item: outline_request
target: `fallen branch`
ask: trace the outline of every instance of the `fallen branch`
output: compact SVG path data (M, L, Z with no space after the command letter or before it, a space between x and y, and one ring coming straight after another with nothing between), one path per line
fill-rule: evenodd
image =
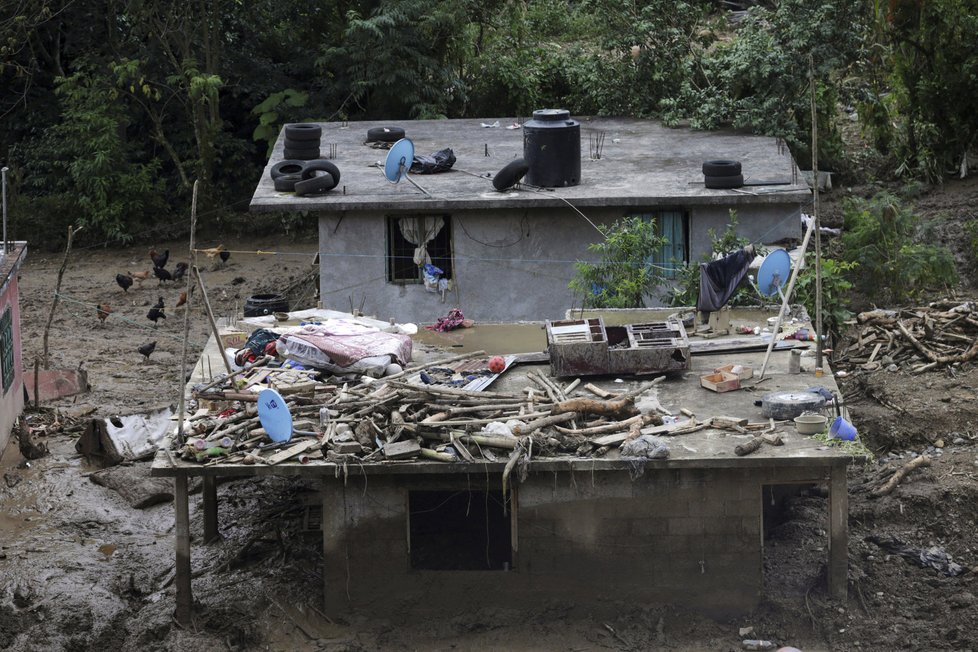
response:
M870 497L880 497L890 494L909 473L919 468L931 465L931 460L928 456L921 455L908 462L895 472L891 478L884 484L870 493Z

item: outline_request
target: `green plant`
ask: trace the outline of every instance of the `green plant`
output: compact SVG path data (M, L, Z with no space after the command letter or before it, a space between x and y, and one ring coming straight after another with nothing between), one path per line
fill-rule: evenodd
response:
M267 155L271 155L273 147L283 123L292 121L296 119L294 109L306 106L308 99L308 93L289 88L274 93L252 109L251 113L260 119L253 133L253 141L267 141Z
M660 271L650 263L652 257L665 243L665 238L656 235L654 221L637 217L625 217L611 225L598 227L604 239L588 246L589 251L599 255L600 260L596 262L580 261L576 263L576 274L568 286L582 295L584 307L603 308L635 308L644 307L644 297L651 297L655 289L664 282L664 278Z
M851 318L851 292L853 284L846 276L853 274L859 263L823 257L821 261L822 281L822 314L823 324L829 332L839 333L844 322ZM814 320L816 315L816 268L815 253L810 251L806 255L806 266L799 272L794 291L794 299L804 305L810 317Z
M942 246L914 242L920 224L918 218L894 196L888 193L881 193L869 200L851 199L844 204L843 214L846 227L842 237L844 247L843 260L850 263L858 263L859 267L849 271L848 276L856 288L872 301L901 303L919 297L922 293L943 289L956 283L957 276L951 254Z

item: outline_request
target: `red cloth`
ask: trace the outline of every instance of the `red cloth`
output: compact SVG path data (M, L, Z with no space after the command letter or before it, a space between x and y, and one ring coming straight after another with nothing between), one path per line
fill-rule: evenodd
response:
M461 310L457 308L452 308L446 316L439 318L434 325L424 327L428 330L433 330L439 332L445 332L453 330L461 326L464 320L464 316Z

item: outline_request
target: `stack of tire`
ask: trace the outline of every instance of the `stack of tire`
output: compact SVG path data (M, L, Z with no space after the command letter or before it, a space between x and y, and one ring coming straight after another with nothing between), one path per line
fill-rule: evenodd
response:
M318 159L320 155L320 144L322 129L319 125L310 123L285 124L284 159L309 160Z
M405 130L400 127L377 127L367 130L366 143L394 143L405 137Z
M732 160L710 160L703 163L702 168L705 187L709 189L724 189L739 188L744 185L741 162Z
M330 160L318 158L311 160L286 159L274 164L269 172L273 181L275 190L279 192L293 192L298 196L308 196L323 195L337 186L340 179L340 172L336 165Z

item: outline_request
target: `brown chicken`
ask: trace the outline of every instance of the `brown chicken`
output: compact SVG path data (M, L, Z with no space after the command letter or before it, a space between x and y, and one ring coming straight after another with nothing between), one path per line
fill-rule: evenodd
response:
M209 258L213 259L215 257L220 255L225 249L223 244L219 244L218 246L206 249L199 250L201 251L199 252L204 254Z
M110 305L106 303L96 304L97 316L103 326L104 322L113 311Z
M187 298L187 293L188 292L184 291L180 293L178 300L175 305L175 307L179 307L186 304Z
M155 267L163 268L166 266L169 256L169 251L167 248L162 254L158 252L154 249L149 250L149 255Z
M129 272L129 276L130 276L135 280L140 282L140 283L150 277L151 273L148 269L144 271L136 272Z

